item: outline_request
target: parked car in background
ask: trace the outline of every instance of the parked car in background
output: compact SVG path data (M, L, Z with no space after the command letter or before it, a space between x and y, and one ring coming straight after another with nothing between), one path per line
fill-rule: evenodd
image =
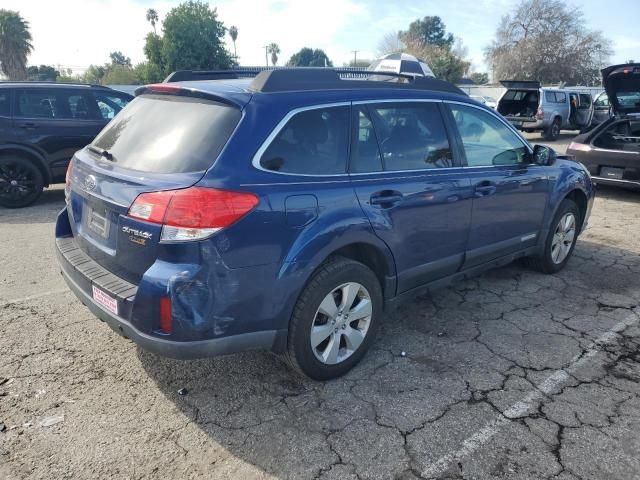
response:
M0 206L10 208L26 207L36 201L43 189L51 184L64 182L65 174L69 162L75 151L90 143L100 131L133 97L128 94L97 85L67 84L32 82L0 82Z
M489 96L478 96L470 95L470 98L483 104L487 106L488 107L495 109L497 105L497 104L496 100Z
M587 223L594 195L588 173L580 163L557 157L548 146L531 147L501 115L473 101L454 85L433 78L417 77L400 82L342 79L334 69L301 68L264 71L251 80L189 81L147 86L90 145L76 153L69 168L66 208L58 215L55 234L58 260L67 284L92 312L118 332L155 353L180 358L211 356L251 349L268 349L284 354L296 369L317 380L340 376L357 364L374 340L383 310L423 290L449 284L521 257L546 274L560 271L568 262L578 236Z
M576 136L567 149L567 153L573 156L587 167L596 183L600 183L637 189L640 188L640 64L611 65L602 71L603 82L613 116L609 118L589 132Z
M584 131L590 127L593 115L593 102L590 94L576 91L554 88L541 87L540 83L536 81L502 81L501 84L507 89L498 101L497 111L510 121L517 128L526 132L541 131L545 139L554 140L558 138L561 130L579 130Z
M603 91L595 97L594 102L594 113L592 121L592 127L600 124L611 118L612 114L608 98L607 93Z

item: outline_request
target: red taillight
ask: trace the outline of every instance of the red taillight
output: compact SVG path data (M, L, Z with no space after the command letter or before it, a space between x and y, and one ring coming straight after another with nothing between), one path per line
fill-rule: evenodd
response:
M64 191L65 195L65 199L68 199L71 187L71 173L73 160L71 160L68 165L65 176L65 187Z
M541 108L537 109L536 118L541 120L544 119L544 110Z
M161 84L154 84L148 85L145 87L153 92L162 93L175 93L180 92L181 88L177 86L168 84L164 84L160 83Z
M170 297L161 297L159 305L160 315L160 329L163 333L170 334L172 331L172 310L171 301Z
M139 195L131 206L128 215L131 217L163 225L162 240L169 241L198 240L210 235L220 229L228 227L251 211L258 203L258 197L252 193L244 192L237 192L215 189L196 187L186 189L145 193Z

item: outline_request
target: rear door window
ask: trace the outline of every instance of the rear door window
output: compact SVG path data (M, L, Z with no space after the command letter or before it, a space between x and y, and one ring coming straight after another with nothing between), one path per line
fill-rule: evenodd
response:
M260 165L265 169L278 172L311 175L325 175L345 173L348 152L350 107L332 107L307 110L297 113L287 122L264 152L260 159Z
M242 116L239 109L220 103L192 97L165 95L143 95L136 98L121 111L119 115L104 128L91 145L109 152L117 166L134 170L157 173L178 173L204 171L210 167L217 158Z
M373 119L376 134L381 150L384 170L391 171L431 169L453 167L453 158L446 130L437 103L431 102L421 102L419 103L401 103L395 104L389 103L373 105L369 105L369 110Z
M129 103L130 99L129 97L115 93L107 92L94 92L93 94L102 118L106 120L112 119L118 113Z
M350 172L355 173L362 173L382 171L382 160L373 124L366 106L361 106L354 109L355 121L355 129L353 135L350 163Z
M15 116L25 118L60 119L95 120L99 118L99 112L94 100L87 92L75 90L69 90L58 88L44 89L32 88L34 89L17 90Z

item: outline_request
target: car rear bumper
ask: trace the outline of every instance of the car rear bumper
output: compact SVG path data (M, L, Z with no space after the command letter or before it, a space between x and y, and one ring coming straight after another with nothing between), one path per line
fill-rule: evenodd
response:
M72 248L68 238L56 238L56 253L63 277L73 292L94 315L109 325L113 330L147 350L163 356L179 359L194 359L228 354L250 350L273 350L286 335L286 330L264 330L202 340L176 341L153 336L139 330L128 320L107 310L94 301L91 292L94 285L104 290L116 299L124 315L130 314L136 291L136 287L110 274L104 274L102 267L87 257L81 258L82 252Z

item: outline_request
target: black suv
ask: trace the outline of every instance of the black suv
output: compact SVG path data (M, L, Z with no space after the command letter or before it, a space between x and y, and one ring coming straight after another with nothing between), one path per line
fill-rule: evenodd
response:
M43 188L51 184L63 182L68 164L75 151L90 143L102 129L133 97L128 94L98 85L68 84L32 82L1 82L0 87L0 206L10 208L24 207L35 202L42 192Z

